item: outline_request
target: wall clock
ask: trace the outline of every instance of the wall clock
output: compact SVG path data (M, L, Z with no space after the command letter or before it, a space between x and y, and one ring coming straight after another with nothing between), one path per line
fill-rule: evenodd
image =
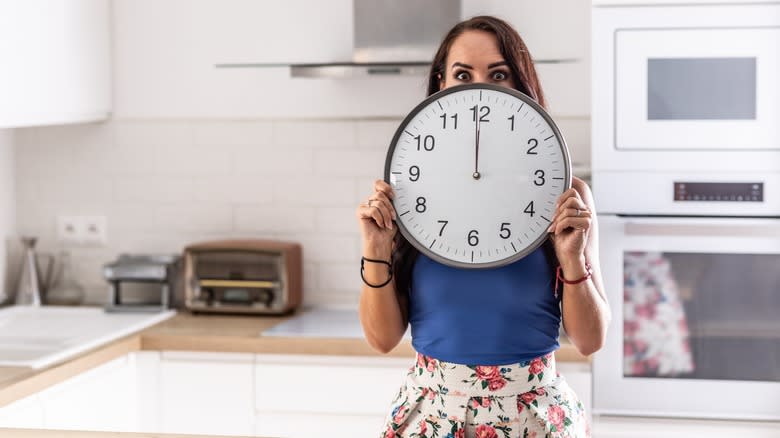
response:
M490 84L469 84L445 89L430 96L414 108L399 126L390 145L385 162L385 179L394 189L396 196L393 202L397 215L396 223L406 239L424 254L446 265L465 268L487 268L503 266L528 255L545 241L557 198L572 185L569 154L564 138L548 113L532 99L519 91Z

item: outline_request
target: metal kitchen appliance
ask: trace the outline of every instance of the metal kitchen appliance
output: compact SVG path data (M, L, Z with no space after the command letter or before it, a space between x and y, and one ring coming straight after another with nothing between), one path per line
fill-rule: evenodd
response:
M291 312L301 304L303 292L302 269L302 248L298 243L268 240L228 240L194 244L184 249L184 272L185 306L193 312L271 314L283 314Z
M110 284L110 300L105 310L109 312L160 312L168 309L170 304L174 278L177 272L177 265L180 259L179 255L141 255L121 254L115 262L103 266L103 276ZM159 286L159 300L144 300L139 302L123 298L122 285L126 283L150 283Z
M605 345L593 358L593 412L597 415L651 416L765 420L780 421L780 273L780 118L780 3L757 2L653 5L599 0L592 12L593 75L592 150L594 196L599 212L600 263L612 319ZM738 402L729 402L727 395L739 394Z

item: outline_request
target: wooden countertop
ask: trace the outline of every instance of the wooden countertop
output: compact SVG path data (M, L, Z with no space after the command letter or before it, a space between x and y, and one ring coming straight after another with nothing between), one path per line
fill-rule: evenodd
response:
M182 311L172 318L139 332L77 356L59 364L39 370L21 367L0 367L0 407L44 389L113 359L135 351L150 350L287 354L383 356L371 349L364 339L283 337L261 336L263 331L291 317L247 316L195 314ZM588 358L581 356L571 344L562 339L560 348L556 353L557 360L587 362ZM384 356L413 358L415 353L409 340L404 339L394 350ZM66 437L65 432L51 431L55 435L33 435L41 431L20 432L20 437ZM105 434L98 437L126 436L124 434ZM8 436L4 430L1 436ZM168 438L175 435L163 435Z
M173 434L151 433L104 432L70 431L54 430L32 429L10 429L0 428L0 435L4 438L210 438L222 437L223 436L211 435L193 435Z

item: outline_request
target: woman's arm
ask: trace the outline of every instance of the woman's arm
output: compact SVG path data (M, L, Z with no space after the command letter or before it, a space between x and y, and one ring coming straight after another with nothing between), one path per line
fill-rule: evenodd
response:
M563 277L568 280L576 280L586 275L586 262L590 263L592 270L592 279L578 284L564 284L562 298L562 319L565 332L580 353L587 356L599 350L604 344L611 314L604 290L603 281L600 268L598 244L598 226L594 201L589 187L580 179L574 178L572 184L573 192L564 193L561 198L561 203L553 221L554 241ZM576 216L576 209L581 209L580 216Z
M381 353L388 353L399 343L405 333L408 321L408 300L405 295L397 293L394 280L379 288L369 286L363 283L359 306L359 314L365 337L370 346ZM366 202L357 207L357 215L361 228L364 258L391 262L393 238L397 230L391 219L396 217L390 200L394 194L391 188L385 181L377 180L374 186L374 192ZM375 263L366 261L364 265L364 277L367 282L374 285L385 283L389 277L388 266L382 263Z

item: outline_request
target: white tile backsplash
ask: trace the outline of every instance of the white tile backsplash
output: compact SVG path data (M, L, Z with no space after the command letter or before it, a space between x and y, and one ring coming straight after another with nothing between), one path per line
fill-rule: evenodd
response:
M357 204L370 194L374 179L382 178L386 150L401 119L333 120L155 120L129 119L103 123L20 129L15 131L14 142L16 214L17 232L41 236L40 247L48 251L62 248L55 235L56 215L106 215L108 226L108 242L104 248L75 248L73 256L77 271L84 281L90 302L101 303L107 298L107 288L101 277L100 267L121 252L148 253L179 252L190 243L227 238L268 238L301 242L304 253L304 293L306 305L328 304L357 305L360 287L359 275L360 239L354 211ZM557 120L569 143L573 161L589 163L589 119L570 118Z
M315 171L317 175L326 176L365 176L381 178L384 170L384 160L386 156L386 148L384 151L379 149L371 150L363 148L354 148L352 149L341 149L321 150L315 151Z
M306 233L314 230L314 208L272 204L261 206L250 206L240 205L235 207L235 230L251 233L257 231L271 233L279 232L292 233Z

